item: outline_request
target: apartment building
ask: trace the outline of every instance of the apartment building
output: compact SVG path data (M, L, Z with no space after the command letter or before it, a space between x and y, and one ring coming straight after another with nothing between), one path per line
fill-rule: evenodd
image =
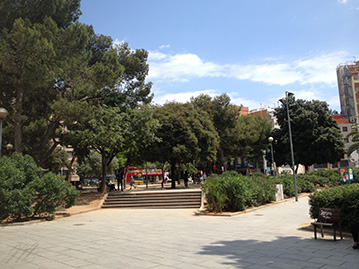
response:
M353 64L342 64L337 67L337 75L339 94L340 98L341 112L345 119L348 119L350 123L358 123L359 121L358 115L359 109L359 60Z

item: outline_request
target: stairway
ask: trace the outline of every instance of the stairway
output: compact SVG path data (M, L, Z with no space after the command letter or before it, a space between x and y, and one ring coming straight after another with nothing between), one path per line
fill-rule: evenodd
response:
M168 190L146 191L113 192L109 192L107 197L102 206L102 208L160 208L166 209L195 208L200 208L201 204L201 190L191 190L181 189L179 190Z

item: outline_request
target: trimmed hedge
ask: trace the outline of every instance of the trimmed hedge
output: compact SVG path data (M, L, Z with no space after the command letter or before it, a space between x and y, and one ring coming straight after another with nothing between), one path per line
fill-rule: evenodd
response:
M75 201L79 194L73 186L59 178L52 173L47 173L41 177L40 174L41 171L30 156L15 153L10 157L3 156L0 160L0 221L8 218L15 219L27 218L36 216L45 216L48 218L53 218L56 207L61 205L67 208L74 205Z
M348 227L352 222L359 219L359 184L352 184L350 185L344 185L318 191L313 194L309 196L310 211L310 215L313 219L318 217L320 207L321 208L336 208L341 210L341 218L343 227Z

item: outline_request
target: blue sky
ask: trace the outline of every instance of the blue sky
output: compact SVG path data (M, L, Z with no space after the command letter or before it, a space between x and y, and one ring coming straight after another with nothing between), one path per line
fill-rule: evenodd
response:
M150 71L147 80L153 82L154 103L161 104L170 101L186 102L192 97L203 93L212 96L227 93L231 98L233 104L247 106L251 109L277 106L280 98L284 97L286 91L292 91L297 98L310 100L315 99L328 102L331 108L340 111L336 73L336 68L339 64L352 63L359 58L359 0L101 0L82 0L80 22L93 25L96 33L112 36L114 42L127 42L132 49L144 49L148 51Z

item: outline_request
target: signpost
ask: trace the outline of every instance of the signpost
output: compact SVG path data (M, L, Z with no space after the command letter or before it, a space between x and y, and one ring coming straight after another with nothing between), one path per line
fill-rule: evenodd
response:
M350 167L342 167L338 169L339 173L339 181L340 185L349 184L351 184L352 183L354 179L353 174L353 169Z

